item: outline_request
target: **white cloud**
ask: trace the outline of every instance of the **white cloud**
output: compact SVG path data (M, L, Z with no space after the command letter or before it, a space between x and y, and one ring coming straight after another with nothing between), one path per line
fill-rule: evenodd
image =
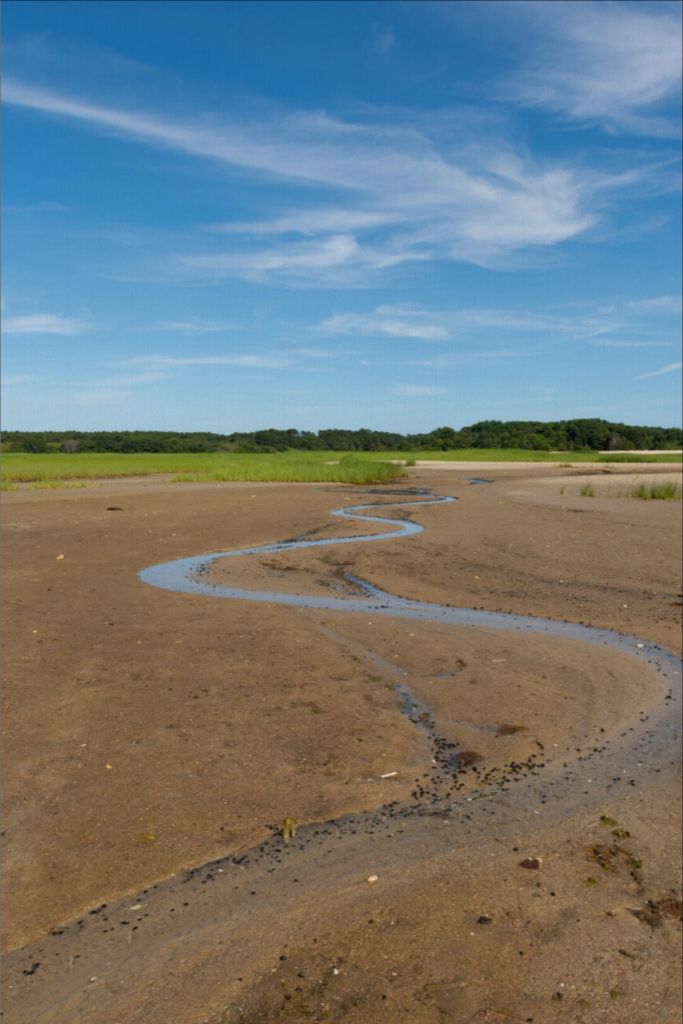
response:
M352 234L330 236L310 242L287 242L255 251L245 250L178 257L180 262L189 268L207 273L219 278L234 276L253 282L275 281L303 287L314 285L326 286L330 284L353 287L367 284L367 274L389 268L403 262L427 259L427 255L409 247L402 247L390 242L380 245L359 243Z
M539 162L497 136L488 144L457 141L427 114L414 113L413 119L378 110L364 121L335 119L322 113L277 112L258 121L174 118L75 99L9 80L3 89L6 103L80 121L89 128L218 162L226 167L267 176L279 183L296 182L324 188L330 193L329 207L282 212L265 221L217 225L214 230L230 235L229 250L181 254L178 264L198 273L291 283L363 284L383 270L416 260L463 260L486 266L497 264L523 249L549 249L584 233L596 223L606 193L624 185L623 179L583 169L568 162ZM303 241L285 237L291 233L305 236ZM254 237L267 239L254 248Z
M494 309L428 310L406 304L380 305L370 312L335 314L320 323L318 328L326 333L337 334L388 336L428 341L464 340L469 341L481 335L519 333L588 339L610 334L627 327L627 320L612 309L597 311L589 315L560 315L521 310Z
M675 362L666 365L656 370L647 373L641 374L633 378L635 380L647 379L664 375L679 371L683 368L683 362Z
M682 297L679 295L674 296L670 295L664 295L640 300L632 301L627 304L629 308L639 312L650 313L680 314L682 310Z
M440 369L454 368L491 360L522 358L530 356L530 351L519 349L507 348L505 349L489 349L463 350L453 353L449 353L425 359L411 361L408 365Z
M185 320L160 322L155 329L176 334L191 335L198 335L227 332L236 329L236 325L228 321L208 320L194 318Z
M678 135L681 127L676 118L666 118L661 105L680 94L681 66L681 20L679 4L619 2L559 2L550 3L519 3L510 5L527 30L525 66L508 80L504 96L525 105L545 108L574 121L599 124L607 129L657 136ZM527 44L531 32L532 45Z
M234 355L201 356L179 357L164 355L153 355L139 356L107 364L113 366L144 366L161 369L178 367L197 366L236 366L240 367L281 368L288 365L286 361L277 357L264 355L251 355L238 354Z
M284 351L289 355L298 356L308 358L318 358L325 359L336 358L353 354L353 350L348 350L336 348L332 349L324 349L307 346L291 345L293 346L283 346ZM327 372L335 372L333 371L324 371Z
M439 395L447 393L446 389L435 387L418 385L403 384L395 386L392 390L394 394L404 397L427 397Z
M208 230L214 233L239 234L259 236L286 234L314 235L325 232L342 233L384 226L390 224L399 222L403 219L398 211L393 213L350 208L332 208L327 209L323 208L313 208L306 210L295 210L283 216L275 217L271 220L222 222L208 226Z
M245 275L257 277L262 273L277 272L284 269L295 272L299 269L311 273L342 265L359 254L359 247L354 237L346 234L332 236L321 241L298 243L255 252L239 253L233 252L184 257L183 260L188 266L208 269L217 273L241 271Z
M77 388L126 388L142 386L158 383L160 381L168 379L169 373L149 371L144 373L119 375L85 381L66 381L59 385Z
M319 328L328 333L337 334L386 335L399 338L410 338L431 341L441 341L449 338L449 329L437 321L440 315L405 305L383 305L366 314L335 314L321 323Z
M70 336L84 333L91 328L91 324L84 320L76 318L70 318L57 314L29 314L3 317L2 324L3 333L20 335L47 334L65 336Z
M592 341L592 344L597 347L626 348L641 348L666 347L671 343L664 341L632 340L622 339L600 338L600 339Z

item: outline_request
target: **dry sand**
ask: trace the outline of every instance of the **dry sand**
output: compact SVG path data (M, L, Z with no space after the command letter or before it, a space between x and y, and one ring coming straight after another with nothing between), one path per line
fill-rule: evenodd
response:
M680 866L679 770L676 758L640 765L627 747L668 697L656 677L632 658L563 640L165 593L139 583L137 571L158 561L303 535L329 537L367 531L364 525L329 519L331 508L387 499L405 483L378 489L323 485L181 485L125 481L60 492L21 491L5 495L6 572L5 753L5 1019L11 1022L245 1024L270 1021L411 1022L677 1022L679 1018ZM410 471L409 484L460 497L459 504L394 511L423 523L426 532L409 539L220 561L213 571L240 586L337 595L347 571L407 598L594 623L680 649L680 503L573 494L587 469L467 463L457 471L439 465ZM623 764L623 784L592 789L581 761L606 744ZM515 804L510 765L522 780L557 785L536 805ZM454 782L450 812L432 760L467 753ZM296 838L286 845L274 836L287 816L300 823ZM408 687L415 703L411 718L402 713L399 688ZM494 484L471 487L464 480L475 475L496 476ZM608 481L625 487L629 466L617 467ZM538 870L519 867L528 855L543 859Z

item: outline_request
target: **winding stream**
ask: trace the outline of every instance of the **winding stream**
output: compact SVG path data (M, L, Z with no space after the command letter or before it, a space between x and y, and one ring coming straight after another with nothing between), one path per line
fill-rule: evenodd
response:
M506 778L496 780L507 796L500 809L508 822L529 821L529 801L538 800L545 805L544 823L559 819L586 807L588 798L625 780L636 783L632 776L652 775L676 764L680 738L681 661L674 653L652 642L606 628L533 616L453 607L398 597L348 573L345 577L364 597L341 597L305 595L224 586L207 578L208 570L219 560L238 556L267 554L344 544L392 541L422 533L423 527L411 520L390 518L373 513L384 509L455 503L458 499L416 491L406 500L350 506L334 510L331 515L392 527L384 532L324 539L295 539L174 560L144 569L139 575L145 583L166 590L225 599L242 600L334 612L362 613L484 629L541 635L606 648L642 662L644 671L656 673L660 681L662 699L642 711L637 721L625 723L623 732L609 740L595 736L592 747L585 748L580 759L572 758L571 765L547 764L540 757L530 760L523 784L515 787L514 793L505 786ZM430 789L430 803L451 809L456 805L441 790ZM469 802L480 799L489 801L490 794L484 791L468 798ZM412 814L420 811L403 808L401 813ZM542 783L534 783L535 775L542 774ZM439 762L439 749L433 752ZM433 734L438 746L438 732Z
M249 958L244 936L262 920L265 934L279 915L286 916L293 900L321 898L325 892L334 894L368 864L382 874L444 853L457 854L523 836L525 841L539 830L577 814L604 808L611 797L632 793L640 800L648 799L643 786L679 764L681 661L673 653L648 641L607 629L537 617L450 607L397 597L351 575L346 578L365 596L344 598L232 588L211 581L207 570L220 559L342 544L388 542L418 534L424 528L412 521L371 514L385 508L454 503L454 498L415 493L407 500L351 506L333 511L334 516L386 525L384 532L325 539L299 539L184 558L146 568L138 576L149 585L174 592L343 613L361 613L565 639L635 658L659 684L636 719L624 720L609 738L597 735L583 744L580 751L560 751L546 764L545 755L532 755L524 764L511 764L491 778L477 774L474 788L464 788L457 774L478 768L454 766L450 746L438 735L438 722L427 725L434 760L413 798L300 828L295 841L286 842L277 829L259 845L174 876L108 907L107 903L7 957L12 1001L19 998L34 1024L102 1019L95 980L111 979L108 1021L144 1019L141 1000L153 976L161 985L182 952L182 936L193 935L195 955L216 956L215 934L232 935L230 949ZM145 950L139 963L130 960L133 941ZM397 690L410 711L410 694Z
M230 557L279 553L286 551L354 543L383 542L422 533L424 528L416 522L366 514L369 510L452 503L458 499L445 496L429 496L417 500L356 505L334 510L331 514L337 517L388 525L392 528L384 532L313 540L296 539L184 558L152 566L141 571L138 576L145 583L165 590L228 599L243 600L339 612L360 612L458 625L537 633L609 647L638 658L652 665L680 688L681 662L674 654L653 643L609 629L540 617L453 607L401 598L386 592L368 582L352 576L346 577L367 594L364 599L306 595L228 587L204 579L211 566L219 560Z

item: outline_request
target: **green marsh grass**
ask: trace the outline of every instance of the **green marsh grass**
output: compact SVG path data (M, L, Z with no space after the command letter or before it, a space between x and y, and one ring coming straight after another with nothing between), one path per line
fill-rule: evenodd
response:
M642 483L628 489L598 486L597 492L590 483L583 484L580 489L580 497L595 497L615 499L634 498L644 500L681 500L683 493L681 486L677 483L672 481ZM565 486L558 491L561 495L565 493Z
M86 483L82 482L67 480L42 480L29 485L29 489L34 490L76 489L87 487Z
M465 461L538 462L565 465L586 462L592 463L613 462L680 463L683 459L681 452L670 452L648 455L641 453L626 456L590 451L571 452L567 451L538 451L522 449L495 449L459 449L444 451L438 450L365 452L363 456L373 459L398 460L408 463L415 461Z
M254 460L250 463L231 463L220 469L207 472L177 474L173 479L173 483L200 482L259 481L298 482L340 482L356 484L382 483L397 479L404 475L402 466L359 458L343 457L337 461L299 460L292 458L285 460L278 456L245 456Z
M608 463L640 463L663 462L678 462L683 461L683 457L680 452L675 452L659 453L652 455L637 452L606 454L599 460Z
M156 475L167 475L192 481L258 481L374 483L398 478L404 474L404 468L422 460L447 461L529 461L549 463L615 461L614 457L592 452L538 452L515 449L463 449L448 451L413 451L344 453L336 451L305 452L293 450L273 454L207 453L51 453L44 454L6 453L2 459L3 490L19 483L48 483L57 481ZM641 456L636 461L661 462L681 462L681 454L667 453L663 455Z
M668 480L667 482L646 484L642 483L635 488L630 492L630 496L645 500L681 500L682 496L681 486Z
M38 454L8 453L3 458L3 488L7 489L20 482L47 487L60 485L60 481L80 481L93 479L170 474L177 480L194 482L215 481L257 481L379 483L399 478L405 473L401 465L372 460L363 453L307 452L290 451L274 454L195 453L181 454L153 453L112 453Z

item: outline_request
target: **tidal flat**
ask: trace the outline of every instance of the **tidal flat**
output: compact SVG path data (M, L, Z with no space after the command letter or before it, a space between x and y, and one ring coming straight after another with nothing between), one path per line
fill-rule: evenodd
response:
M680 760L680 671L666 652L681 653L680 503L561 493L568 469L512 464L486 471L487 486L471 485L472 467L416 467L400 482L381 485L111 481L65 491L18 491L5 495L6 767L5 1019L10 1020L240 1024L304 1020L367 1024L380 1020L516 1022L673 1021L680 1005ZM572 639L374 614L173 592L148 586L137 575L154 564L301 537L330 540L374 529L367 523L329 517L333 509L375 503L389 505L381 514L425 527L411 536L230 557L213 563L208 574L217 586L354 600L361 581L409 601L583 623L634 637L633 654ZM458 498L454 503L391 505L432 494ZM630 469L613 465L609 483Z

